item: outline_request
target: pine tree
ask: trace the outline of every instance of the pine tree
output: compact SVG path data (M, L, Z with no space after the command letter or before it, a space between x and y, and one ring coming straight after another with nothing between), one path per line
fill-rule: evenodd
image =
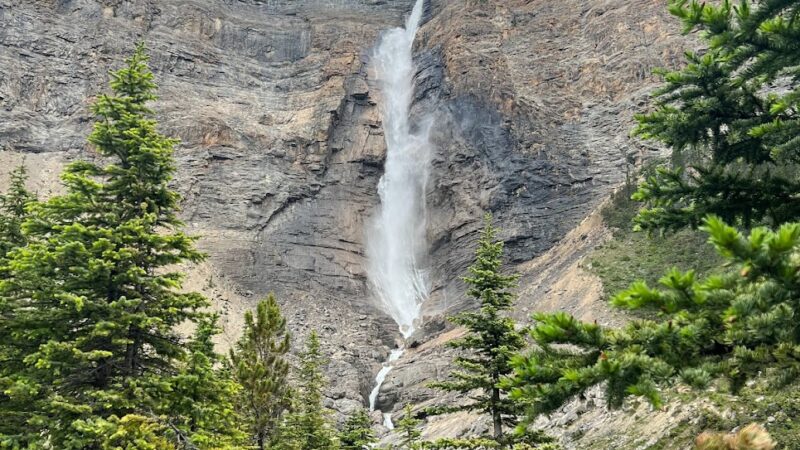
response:
M250 426L250 431L258 448L262 450L266 448L274 435L281 416L288 406L288 386L287 381L289 366L285 356L289 349L290 337L286 329L286 322L274 297L271 293L266 300L258 303L255 318L249 310L245 315L245 323L244 334L236 346L230 353L234 378L243 386L239 402L242 415L246 417Z
M682 273L673 268L660 280L661 288L652 288L640 281L612 298L612 304L623 309L647 311L649 318L635 320L621 328L606 328L592 323L583 323L564 313L535 314L536 325L530 333L536 344L529 355L515 357L512 398L527 404L529 419L554 410L593 386L604 385L609 406L619 407L628 395L644 396L657 407L663 402L659 387L679 382L702 388L718 380L723 381L735 394L753 377L763 374L781 388L796 382L800 376L800 327L795 319L800 291L800 262L796 257L800 248L800 223L785 224L775 231L756 227L747 237L718 218L710 217L702 228L710 234L710 241L727 261L725 272L698 281L692 271Z
M177 217L179 195L168 187L175 169L172 153L176 141L158 133L147 102L156 99L152 73L147 69L144 47L139 45L125 67L111 74L112 94L100 94L91 109L97 119L89 141L108 164L102 166L83 161L70 164L61 175L67 193L31 207L30 216L21 227L28 246L11 252L7 277L0 282L0 296L4 298L0 319L12 346L21 349L12 364L23 368L2 382L13 401L26 401L26 409L18 411L33 439L64 450L98 448L101 435L138 417L161 422L153 415L171 395L170 377L179 370L187 354L186 342L176 331L177 325L200 318L207 301L200 294L180 292L182 274L169 270L179 263L200 261L204 256L194 249L194 240L180 231L181 224Z
M372 423L365 409L359 409L348 418L338 436L339 448L343 450L362 450L370 448L377 440L372 429Z
M517 275L505 275L501 273L503 241L496 241L497 228L493 227L491 215L487 214L476 254L476 260L469 270L469 275L463 279L469 286L467 295L479 303L479 310L466 312L450 319L456 324L466 328L467 336L449 343L453 347L463 351L464 355L456 358L454 362L461 369L453 372L450 380L434 383L433 387L470 396L474 401L466 405L439 409L438 413L462 410L485 413L491 417L493 428L493 438L499 442L504 440L503 425L514 425L519 411L516 404L506 397L506 392L499 382L512 372L510 361L512 355L523 347L524 342L512 319L503 314L512 307L514 295L511 291L516 285ZM481 392L476 395L469 394L476 390Z
M398 421L396 429L401 437L400 444L401 444L401 448L414 450L420 448L421 444L421 431L418 429L421 421L414 416L411 405L407 404L404 409L403 417Z
M655 111L637 116L639 124L635 132L643 138L658 140L673 150L672 167L663 167L647 177L633 197L647 205L635 220L640 229L664 229L700 225L706 215L715 214L729 222L747 227L766 219L775 225L800 217L800 178L798 174L800 127L798 112L800 93L796 75L800 74L800 54L795 45L800 26L796 18L800 2L787 0L742 1L734 8L729 0L715 4L693 0L671 0L670 11L685 23L687 32L698 29L709 48L704 54L687 53L687 67L673 72L661 71L666 83L656 94ZM770 84L778 80L787 84L780 95Z
M300 366L295 377L297 385L290 410L284 417L279 434L278 448L282 450L330 450L336 448L335 434L329 419L329 412L323 405L323 391L326 385L323 370L328 361L321 354L319 338L316 332L312 331L307 340L304 351L300 355Z

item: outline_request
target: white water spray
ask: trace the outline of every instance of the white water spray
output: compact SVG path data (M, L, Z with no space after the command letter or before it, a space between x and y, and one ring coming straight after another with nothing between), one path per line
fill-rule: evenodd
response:
M371 222L367 236L368 276L383 307L398 325L405 339L412 334L421 311L421 306L429 292L425 260L428 252L425 193L430 163L430 150L427 128L413 134L409 121L410 108L413 94L413 79L415 72L412 52L414 40L423 14L424 0L417 0L404 28L391 29L383 34L373 57L374 68L383 96L383 125L387 147L387 155L384 174L378 185L380 205ZM370 411L374 411L382 383L404 351L400 349L394 349L375 378L375 386L369 396ZM384 425L390 430L394 428L390 413L384 413Z
M426 130L413 134L409 122L409 113L413 92L413 78L415 71L412 55L413 42L422 16L424 0L417 0L404 28L391 29L383 34L373 58L376 75L383 94L383 125L387 147L386 169L378 187L381 204L371 223L367 237L368 275L384 308L397 323L404 338L412 334L421 311L421 303L427 298L429 290L425 260L427 255L425 186L427 182L430 162L430 147Z
M374 412L377 399L382 385L386 377L393 367L392 363L398 360L405 350L400 348L398 349L392 350L388 359L378 373L375 379L375 385L369 396L369 410ZM383 413L385 427L391 430L394 428L390 413Z

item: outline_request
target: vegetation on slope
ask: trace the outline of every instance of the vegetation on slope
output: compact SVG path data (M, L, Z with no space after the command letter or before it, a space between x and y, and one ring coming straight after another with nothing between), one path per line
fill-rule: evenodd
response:
M792 222L800 218L797 155L800 128L798 79L800 59L796 38L800 32L800 2L781 0L723 2L713 5L693 0L673 0L669 10L684 21L687 32L698 28L709 49L702 54L686 53L687 66L664 74L664 87L656 92L655 109L638 117L637 135L666 144L673 150L671 162L646 175L631 198L644 204L639 211L618 200L604 213L608 221L620 228L611 244L599 250L588 265L605 280L613 306L637 313L630 323L617 329L581 322L565 313L537 314L530 335L536 346L515 360L516 374L508 381L514 398L528 404L529 420L551 412L594 387L602 387L609 406L620 407L628 396L644 397L658 409L664 402L664 389L680 383L703 389L725 387L732 395L741 395L749 382L767 380L773 393L795 388L800 370L800 330L794 325L800 296L800 224ZM716 270L719 261L698 251L696 228L705 231L724 265ZM634 229L659 232L678 230L658 237L634 237L624 225L632 211ZM620 286L636 278L640 279L619 292ZM669 267L682 264L691 270L683 271ZM784 85L780 91L772 89L777 81Z
M287 383L290 368L284 357L290 345L284 319L273 296L258 305L255 316L248 312L244 334L229 360L215 352L212 339L218 332L215 316L205 311L210 302L199 294L182 292L183 273L169 271L183 262L198 262L205 257L194 248L195 238L185 235L177 217L179 196L169 185L176 167L172 152L176 140L160 134L148 104L157 97L144 46L139 45L125 67L111 74L112 93L100 95L91 109L97 118L89 141L104 158L104 167L83 160L70 164L61 176L67 193L39 203L25 188L25 170L15 170L10 190L0 197L0 399L0 448L101 450L234 449L314 450L339 448L333 428L322 402L324 362L316 335L312 333L293 383ZM195 336L188 338L176 332L178 324L194 324Z
M665 268L675 267L680 270L694 269L698 276L708 275L722 265L722 260L708 243L708 236L699 231L686 228L670 232L649 234L633 230L632 220L641 209L641 203L631 200L631 188L623 188L612 196L611 200L601 211L605 224L613 229L613 237L593 251L584 264L584 268L601 278L606 299L626 288L636 281L641 280L653 285L663 276Z

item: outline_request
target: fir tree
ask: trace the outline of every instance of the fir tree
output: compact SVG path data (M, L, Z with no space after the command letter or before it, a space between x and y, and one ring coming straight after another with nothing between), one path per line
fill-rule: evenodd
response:
M756 375L765 374L779 387L795 383L800 375L800 327L795 319L800 293L800 262L796 257L800 248L800 223L785 224L775 231L756 227L747 237L718 218L708 218L703 228L710 236L710 241L727 261L728 271L698 281L693 272L670 271L660 280L661 288L651 288L641 281L613 297L612 303L619 308L647 311L650 318L635 320L621 328L607 328L591 323L583 323L564 313L534 315L537 323L530 333L537 345L529 355L514 358L513 399L528 403L529 419L552 411L593 386L604 385L609 406L619 407L628 395L646 396L656 407L662 403L659 387L677 382L703 388L716 380L723 380L734 393Z
M108 164L102 166L83 161L70 164L61 175L67 193L31 207L30 216L21 227L28 246L11 252L7 276L0 284L3 299L0 328L5 329L11 345L21 350L11 364L22 368L3 380L4 391L15 401L28 403L24 410L17 411L33 439L64 450L100 448L99 436L113 428L142 422L135 417L161 421L153 416L169 398L171 375L178 372L186 356L186 343L176 331L177 325L200 318L207 301L200 294L180 292L182 274L169 270L179 263L200 261L203 256L194 249L194 240L181 232L177 212L179 195L168 187L175 169L172 153L176 141L158 133L147 102L156 99L152 73L147 69L144 47L140 44L124 68L111 73L112 94L100 94L91 109L97 119L89 141Z
M323 405L323 391L326 385L323 370L328 361L321 355L319 339L316 332L312 331L307 340L304 351L300 355L300 366L296 376L297 387L296 392L293 396L291 409L284 417L279 434L278 448L282 450L330 450L336 447L335 436L329 417L329 412Z
M470 286L466 294L479 303L479 310L472 312L465 312L450 320L456 324L467 328L466 336L450 343L452 347L463 351L463 355L456 358L454 362L460 369L452 373L450 380L434 383L433 387L470 396L474 401L462 406L441 408L438 412L449 412L461 410L481 412L490 416L493 428L492 437L499 442L504 440L503 425L514 425L519 411L516 404L506 397L506 392L499 382L512 372L510 361L512 355L523 347L524 342L512 319L503 314L512 307L514 295L511 291L516 285L517 275L505 275L501 273L503 241L496 241L497 229L492 226L491 216L486 214L485 225L480 238L474 264L469 269L469 275L463 279ZM476 390L481 393L475 395L469 394Z
M286 329L286 322L273 295L270 294L267 299L257 305L255 318L249 310L245 315L245 323L244 334L236 346L230 353L234 378L243 386L240 401L241 414L248 419L251 434L259 449L264 450L273 438L281 416L288 405L287 391L288 387L287 380L289 365L285 357L290 345L290 337Z
M368 414L364 409L359 409L348 418L338 436L339 448L343 450L362 450L370 448L377 440L372 429L372 424Z
M411 405L407 404L404 409L404 413L401 419L398 421L396 429L401 438L400 442L401 448L414 450L420 448L421 444L421 432L419 428L421 421L414 416Z
M709 2L672 0L669 9L686 24L686 32L699 29L709 48L704 54L687 53L687 67L673 72L661 71L666 83L656 94L655 111L637 116L639 124L635 132L642 137L662 142L673 150L672 167L664 167L647 177L633 197L647 205L636 219L636 225L643 229L660 229L699 225L706 215L715 214L729 222L747 227L766 219L775 225L800 217L800 183L797 144L800 140L800 119L797 114L800 89L796 82L800 69L800 54L795 45L800 26L797 20L798 2L777 0L755 2L744 0L735 7L727 0L714 5ZM786 93L778 94L769 84L780 79L786 81Z

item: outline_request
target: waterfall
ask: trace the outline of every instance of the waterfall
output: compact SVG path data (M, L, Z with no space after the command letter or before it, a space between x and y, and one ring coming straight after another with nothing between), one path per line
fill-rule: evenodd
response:
M369 410L374 411L376 406L376 402L382 385L386 377L393 367L392 363L399 359L404 351L402 348L392 350L388 359L383 365L383 366L376 376L375 381L375 385L369 396ZM394 428L390 413L383 413L384 421L384 426L391 430Z
M421 303L427 298L429 289L425 264L427 255L425 190L430 164L430 148L426 129L413 133L409 121L409 113L413 92L413 78L415 71L412 55L413 42L422 17L424 0L417 0L404 28L396 28L383 33L372 59L383 97L383 125L387 147L385 171L378 185L380 204L368 229L366 243L368 262L367 273L378 298L388 314L396 321L404 338L412 334L421 311Z
M421 304L428 297L429 288L425 263L428 251L426 235L426 209L425 194L430 162L430 150L427 127L415 132L410 128L409 117L414 85L413 43L423 14L424 0L417 0L404 28L391 29L383 33L372 58L376 77L383 96L383 125L387 150L384 174L378 184L380 204L367 229L366 246L368 261L367 273L377 297L388 314L394 319L405 339L412 334L421 311ZM393 364L403 354L403 348L394 349L375 378L375 385L369 397L369 410L374 411L380 389ZM384 425L390 430L394 428L390 413L383 413Z

